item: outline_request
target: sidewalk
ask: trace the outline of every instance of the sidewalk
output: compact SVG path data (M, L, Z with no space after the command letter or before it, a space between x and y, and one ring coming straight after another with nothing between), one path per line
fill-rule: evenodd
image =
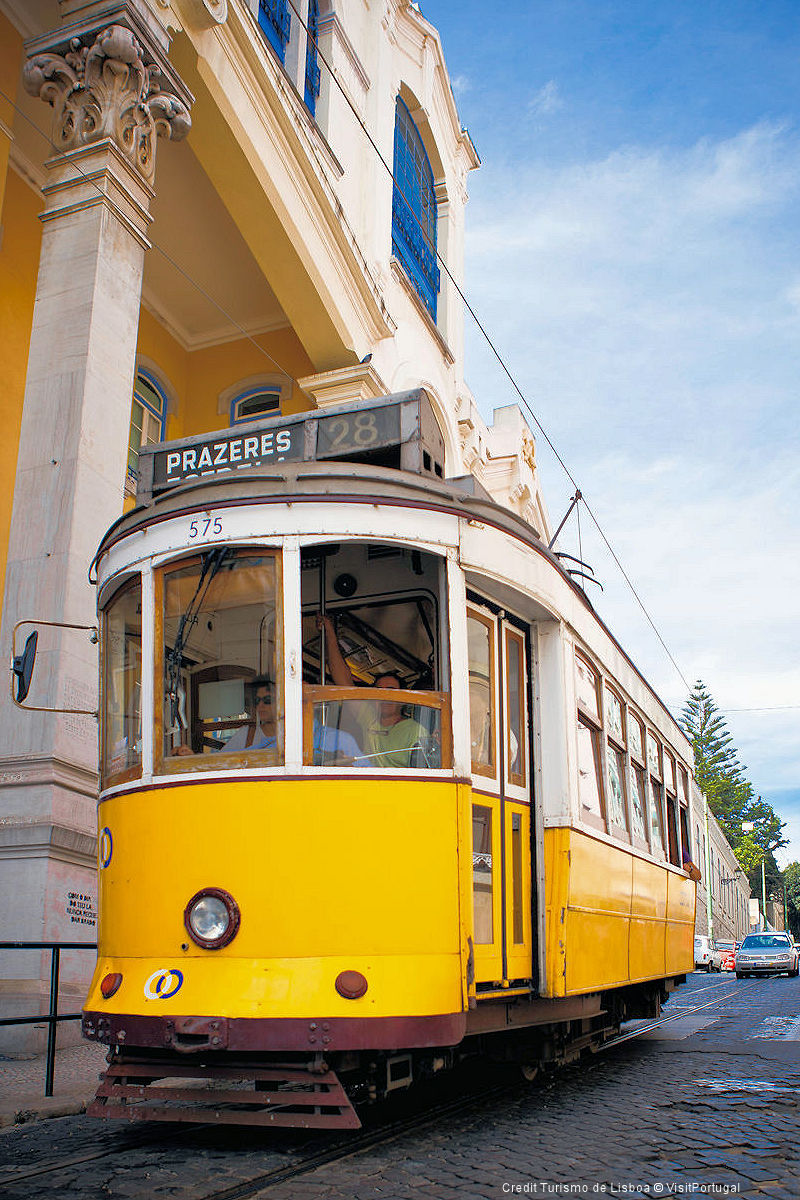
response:
M55 1060L53 1097L45 1097L46 1058L44 1054L28 1059L16 1059L0 1058L0 1127L6 1127L20 1122L82 1113L94 1097L98 1083L98 1076L105 1068L106 1046L85 1042L56 1050Z

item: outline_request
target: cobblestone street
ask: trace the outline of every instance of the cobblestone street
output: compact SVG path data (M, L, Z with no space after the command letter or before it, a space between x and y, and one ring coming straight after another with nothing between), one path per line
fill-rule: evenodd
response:
M0 1191L11 1200L51 1197L91 1200L101 1196L136 1200L165 1195L179 1200L231 1195L268 1197L272 1200L393 1200L606 1194L628 1196L729 1194L794 1198L800 1194L800 1153L797 1146L800 1080L800 982L783 978L749 982L694 974L664 1010L675 1019L598 1056L585 1059L549 1081L525 1085L510 1083L489 1101L453 1115L446 1112L419 1128L282 1181L247 1187L260 1176L290 1166L323 1147L342 1146L342 1137L273 1132L103 1123L80 1116L19 1126L0 1133ZM66 1158L71 1165L31 1174Z

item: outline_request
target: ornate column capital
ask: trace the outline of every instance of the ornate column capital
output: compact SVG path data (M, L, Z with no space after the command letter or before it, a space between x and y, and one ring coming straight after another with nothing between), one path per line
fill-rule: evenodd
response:
M110 138L143 178L152 184L155 172L155 140L157 135L178 140L187 134L192 124L187 104L167 82L163 69L130 28L116 23L72 38L63 54L57 48L33 53L25 65L22 78L27 92L48 102L54 109L54 143L64 153Z

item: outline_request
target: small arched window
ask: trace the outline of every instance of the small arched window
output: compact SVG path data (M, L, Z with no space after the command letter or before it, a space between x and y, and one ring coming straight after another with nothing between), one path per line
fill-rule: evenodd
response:
M318 0L309 0L307 27L307 42L305 72L305 82L304 97L305 103L311 114L315 116L316 102L320 92L321 72L318 64L319 10Z
M140 368L135 379L131 411L127 469L125 485L125 495L135 495L138 473L138 463L139 453L142 447L162 441L164 435L167 405L165 393L152 375Z
M268 416L279 414L281 402L281 391L279 387L272 388L263 386L249 389L239 394L231 401L230 410L230 421L232 425L257 419Z
M435 321L440 278L436 257L437 206L432 168L421 137L405 103L397 97L394 148L394 183L392 214L392 252L402 265L427 310Z

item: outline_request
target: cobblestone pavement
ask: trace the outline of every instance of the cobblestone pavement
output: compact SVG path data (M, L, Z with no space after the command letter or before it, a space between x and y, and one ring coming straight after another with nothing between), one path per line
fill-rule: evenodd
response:
M269 1200L448 1200L498 1200L505 1196L613 1195L618 1196L729 1195L797 1198L800 1193L800 981L782 978L754 981L693 975L666 1007L676 1020L575 1066L545 1084L511 1084L477 1108L457 1114L445 1113L423 1127L268 1188L242 1191ZM161 1196L185 1200L210 1198L327 1145L343 1143L341 1136L143 1125L135 1127L71 1117L0 1131L0 1191L6 1199L145 1200ZM74 1164L51 1173L13 1179L69 1155ZM695 1012L683 1011L721 996L723 1003Z
M30 1119L37 1116L63 1115L81 1112L95 1095L99 1075L105 1068L106 1047L86 1041L57 1050L54 1074L54 1097L45 1098L46 1061L44 1055L20 1059L0 1058L0 1126L9 1125L20 1119Z

